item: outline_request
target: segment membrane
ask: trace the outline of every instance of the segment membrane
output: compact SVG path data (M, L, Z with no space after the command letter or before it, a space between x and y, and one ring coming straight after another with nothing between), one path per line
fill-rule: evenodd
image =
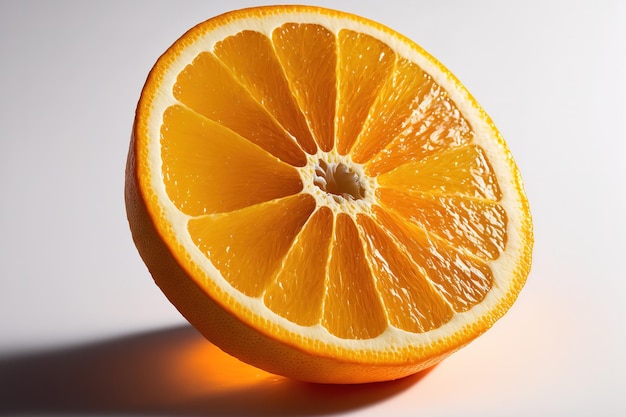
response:
M273 31L272 38L275 50L296 100L305 116L319 146L324 151L328 151L334 147L334 128L336 93L336 76L335 72L337 55L334 35L321 25L287 23Z
M282 162L262 149L221 125L203 117L183 106L175 105L166 109L161 130L161 149L163 180L169 197L179 210L189 215L196 216L205 214L230 211L293 194L302 190L303 186L296 168Z
M329 208L322 207L313 214L299 235L289 251L275 280L268 288L264 295L264 302L275 313L300 325L307 326L319 324L322 313L322 303L325 292L327 266L329 255L329 247L333 230L333 215Z
M307 194L299 194L249 207L236 211L204 216L191 219L188 224L188 230L193 241L230 284L239 291L251 297L259 297L271 282L283 259L303 226L315 208L315 199Z
M308 127L306 121L289 89L288 84L269 38L258 32L247 30L226 38L215 45L214 52L235 77L249 92L296 140L304 150L310 154L316 154L317 147Z
M374 284L374 278L367 262L357 228L350 217L344 214L339 214L336 218L336 223L331 250L331 256L328 268L327 294L324 300L322 324L328 331L338 337L348 339L363 339L374 338L383 332L389 325L378 294Z
M283 161L295 166L305 166L306 158L303 151L289 135L275 120L264 107L259 104L242 85L237 82L231 73L212 53L202 52L178 76L173 91L175 98L198 113L225 126L279 158Z

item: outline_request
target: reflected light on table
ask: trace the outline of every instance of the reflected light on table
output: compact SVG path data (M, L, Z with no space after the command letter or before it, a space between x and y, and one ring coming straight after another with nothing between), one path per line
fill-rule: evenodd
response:
M187 393L196 392L200 394L209 390L213 392L225 392L244 389L261 384L285 383L286 378L269 373L247 364L223 352L219 348L202 338L199 338L182 347L171 367L172 378L178 380L185 386L180 388Z

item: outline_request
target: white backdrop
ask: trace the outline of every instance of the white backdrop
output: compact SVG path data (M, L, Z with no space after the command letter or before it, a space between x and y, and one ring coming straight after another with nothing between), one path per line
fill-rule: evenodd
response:
M626 81L626 6L619 1L440 1L314 1L310 3L356 13L388 25L422 45L458 76L492 117L511 148L523 174L534 217L536 239L533 267L528 283L511 311L488 333L429 372L397 383L360 387L314 387L260 375L214 352L214 360L228 362L232 372L245 372L264 382L217 392L226 382L211 365L172 377L173 364L190 343L211 351L157 289L132 244L123 204L124 167L135 106L146 76L157 57L181 34L196 23L226 11L268 2L236 0L225 2L193 1L22 2L5 0L0 3L0 317L0 414L261 415L310 415L334 413L358 416L553 416L625 416L626 334L626 238Z

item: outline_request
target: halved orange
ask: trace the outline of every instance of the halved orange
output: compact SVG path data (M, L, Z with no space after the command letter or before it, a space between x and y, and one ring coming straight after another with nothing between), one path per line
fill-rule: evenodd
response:
M533 240L531 218L518 168L493 122L451 72L412 41L379 24L357 16L316 7L276 6L233 11L201 23L177 40L156 63L147 80L138 105L128 160L126 187L127 212L135 243L157 284L180 312L212 342L240 359L271 372L307 381L339 383L371 382L399 378L432 366L487 330L513 304L529 273Z

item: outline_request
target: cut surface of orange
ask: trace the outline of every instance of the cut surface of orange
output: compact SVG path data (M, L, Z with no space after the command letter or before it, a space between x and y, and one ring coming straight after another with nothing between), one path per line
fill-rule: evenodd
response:
M188 31L161 56L151 71L138 104L127 165L126 192L127 213L134 240L155 281L180 312L213 343L232 355L268 371L307 381L335 383L360 383L400 378L432 366L483 333L510 308L524 284L530 268L533 239L531 217L518 168L492 121L456 78L417 44L378 23L342 12L307 6L270 6L235 11L207 20Z

